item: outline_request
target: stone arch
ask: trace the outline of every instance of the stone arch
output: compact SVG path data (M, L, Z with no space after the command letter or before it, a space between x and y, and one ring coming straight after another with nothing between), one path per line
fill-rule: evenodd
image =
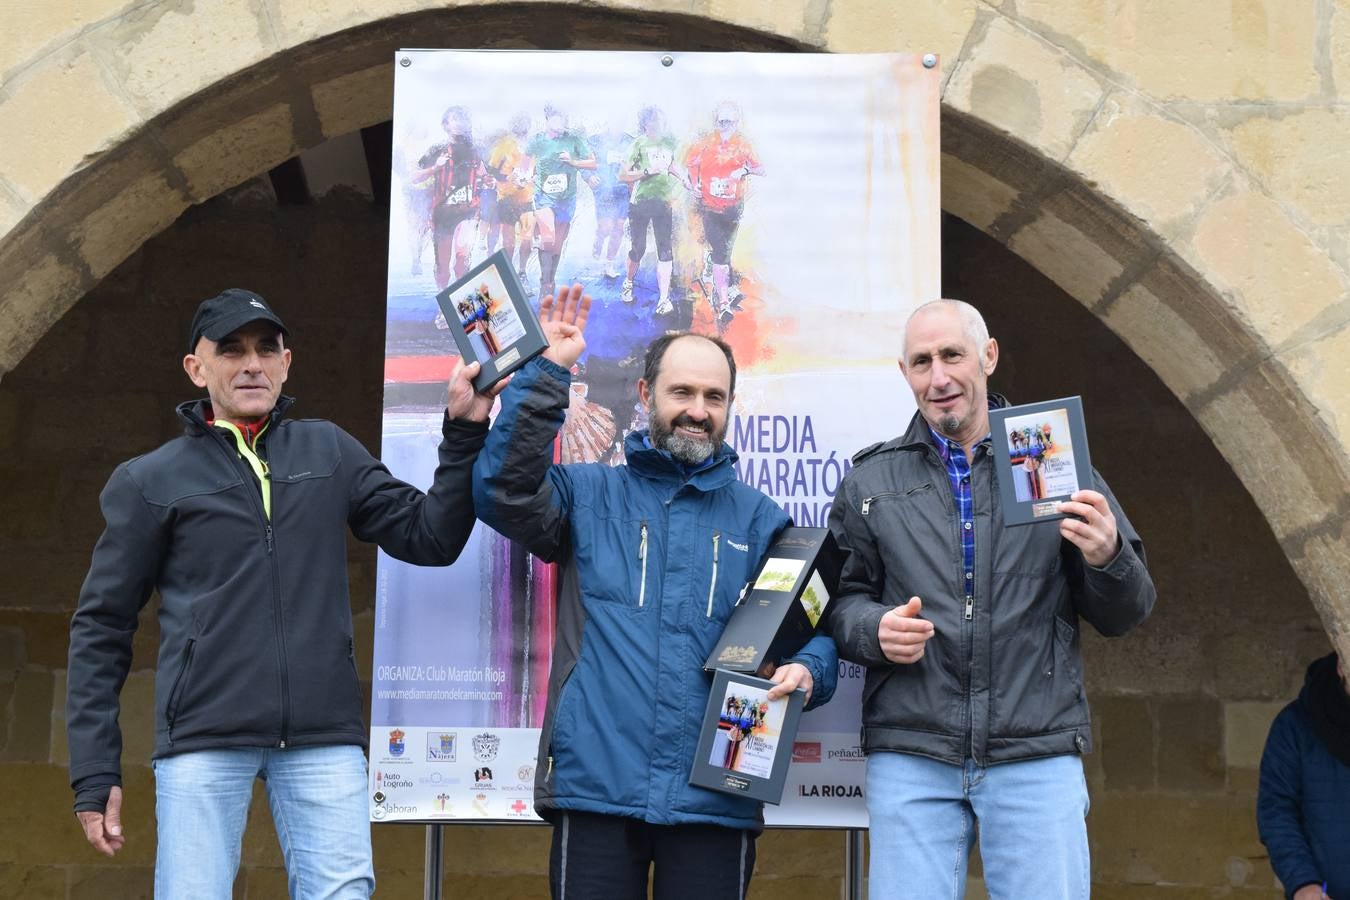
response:
M1349 459L1342 360L1350 334L1346 268L1316 229L1337 220L1298 207L1263 168L1165 101L1177 90L1137 59L1096 52L1084 35L1063 35L1045 3L1030 3L1024 16L970 0L904 14L870 2L642 2L480 4L433 10L425 0L380 0L354 12L341 3L229 0L214 5L90 3L79 18L29 37L0 62L0 131L18 136L0 151L0 320L0 377L15 366L42 333L108 272L186 209L328 138L388 119L390 51L400 46L593 47L854 51L903 46L940 50L947 60L943 105L943 206L999 240L1049 276L1119 334L1193 412L1253 496L1310 593L1333 641L1350 653Z

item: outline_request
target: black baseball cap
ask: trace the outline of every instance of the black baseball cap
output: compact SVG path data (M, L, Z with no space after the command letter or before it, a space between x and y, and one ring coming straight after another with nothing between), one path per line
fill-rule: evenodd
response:
M237 288L229 288L212 298L202 301L197 310L192 323L188 348L189 353L193 353L200 338L205 337L213 341L218 341L250 322L261 320L271 322L286 336L290 333L281 320L270 308L261 296L253 292Z

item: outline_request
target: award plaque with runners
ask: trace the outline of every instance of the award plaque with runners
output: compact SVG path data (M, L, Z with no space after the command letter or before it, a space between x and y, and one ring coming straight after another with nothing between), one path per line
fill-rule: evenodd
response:
M777 805L780 801L805 696L801 689L774 700L767 699L773 681L719 669L714 676L690 778L692 784Z
M1000 496L1004 523L1010 526L1062 519L1067 515L1060 511L1059 504L1078 490L1092 486L1093 478L1080 396L1008 407L989 412L994 465Z
M437 301L460 354L467 363L478 362L482 368L472 382L476 391L485 391L547 348L547 340L506 253L499 250L437 295Z

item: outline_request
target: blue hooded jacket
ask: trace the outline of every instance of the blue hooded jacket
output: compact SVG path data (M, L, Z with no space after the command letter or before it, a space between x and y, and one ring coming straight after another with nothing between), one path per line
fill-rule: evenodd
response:
M1327 884L1326 894L1334 899L1350 896L1350 787L1350 702L1336 673L1334 653L1311 663L1299 698L1285 707L1273 721L1261 760L1257 812L1260 837L1269 852L1271 865L1290 898L1302 886ZM1338 755L1319 734L1319 728L1326 730L1338 743Z
M656 824L700 823L755 830L763 828L761 803L688 784L711 681L701 666L720 635L743 588L788 517L770 498L736 479L734 450L724 444L711 462L690 473L666 452L647 447L640 431L625 440L627 465L553 464L552 445L568 403L570 374L542 357L521 368L503 394L501 411L475 466L474 493L478 517L543 560L559 563L557 634L535 784L535 807L546 819L560 809L632 817ZM812 706L828 701L837 679L837 655L829 637L819 634L793 659L810 669L814 683Z

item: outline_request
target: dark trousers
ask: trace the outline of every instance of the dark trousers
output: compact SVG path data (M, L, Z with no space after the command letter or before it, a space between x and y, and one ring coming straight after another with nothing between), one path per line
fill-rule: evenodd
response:
M652 870L652 900L744 900L755 861L755 835L748 831L712 825L656 825L624 817L567 811L559 813L553 830L549 874L552 900L647 900L649 874Z
M648 225L650 224L655 238L658 261L673 261L673 209L670 203L655 199L648 199L635 202L630 205L629 216L631 243L629 259L639 263L646 250Z

